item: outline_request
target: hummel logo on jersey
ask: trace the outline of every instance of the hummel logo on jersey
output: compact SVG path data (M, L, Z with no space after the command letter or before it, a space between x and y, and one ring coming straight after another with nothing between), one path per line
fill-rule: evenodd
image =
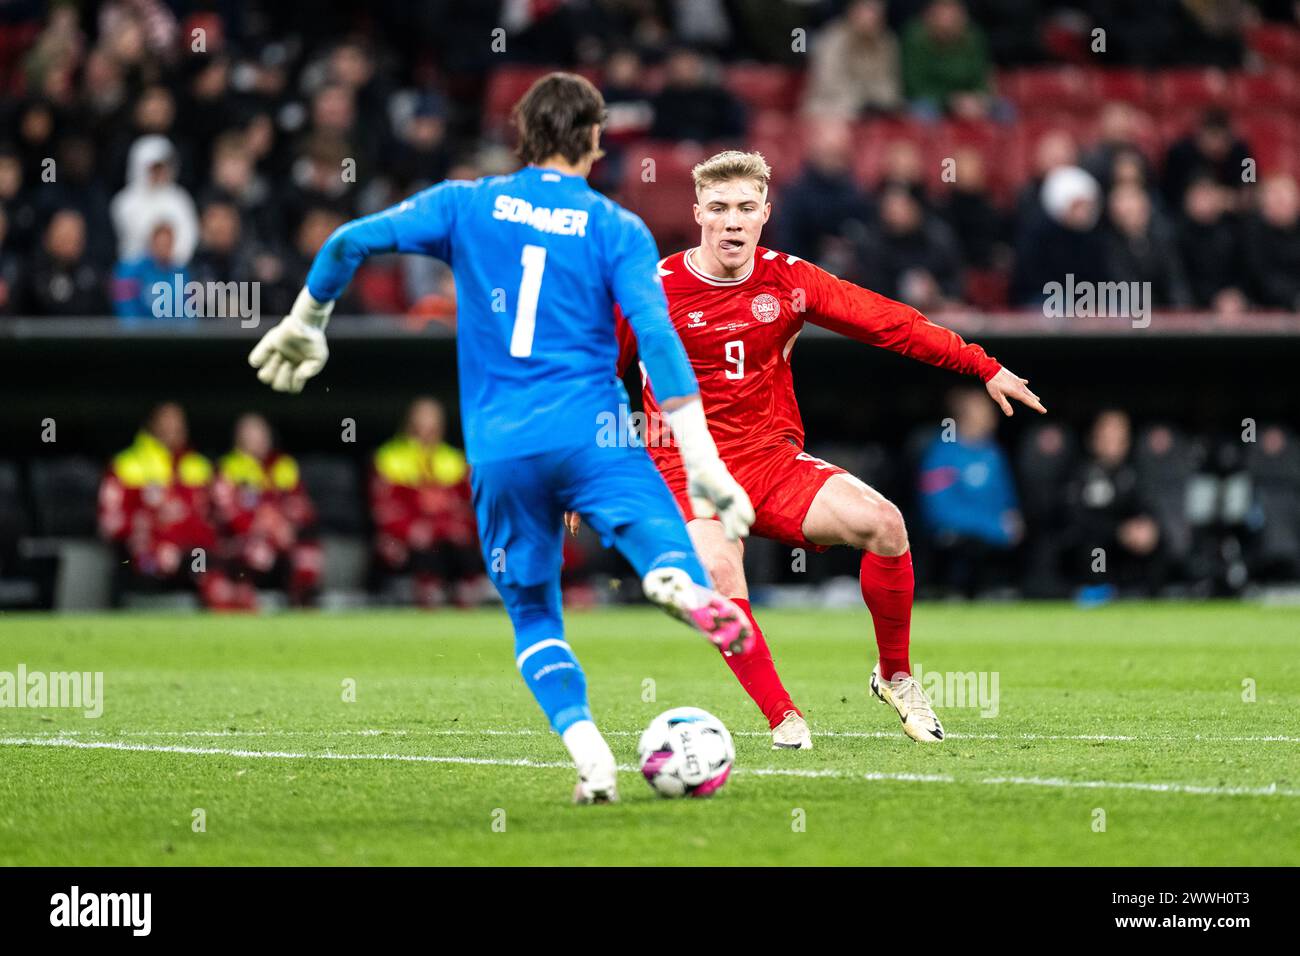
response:
M688 314L688 318L692 320L687 325L687 327L692 328L702 327L707 324L703 317L703 311L693 311Z
M493 219L526 224L542 232L560 235L575 235L584 237L588 218L587 211L578 209L535 207L526 200L502 194L496 198Z

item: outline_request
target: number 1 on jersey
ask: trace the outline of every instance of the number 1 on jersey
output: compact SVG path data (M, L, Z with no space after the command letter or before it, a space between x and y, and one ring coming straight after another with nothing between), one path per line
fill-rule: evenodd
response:
M510 356L519 358L531 356L535 330L536 314L547 251L545 247L528 244L523 246L521 257L523 269L510 345Z

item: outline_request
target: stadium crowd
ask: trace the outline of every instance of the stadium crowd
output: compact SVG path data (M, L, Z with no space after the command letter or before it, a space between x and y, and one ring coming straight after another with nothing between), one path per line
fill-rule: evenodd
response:
M764 242L923 310L1039 308L1046 283L1063 279L1150 282L1155 306L1220 313L1300 308L1300 4L1284 0L1040 0L538 0L497 2L375 0L365 5L165 0L46 3L20 1L0 9L0 316L185 316L150 294L155 282L257 283L262 313L286 313L318 248L336 227L437 181L513 170L508 108L540 71L560 64L594 78L608 102L605 150L592 182L645 217L666 254L692 241L688 168L714 147L746 144L775 164L775 213ZM860 473L905 501L924 586L947 593L982 594L1010 585L1040 595L1238 588L1246 581L1300 578L1300 450L1285 426L1265 426L1250 444L1102 411L1084 434L1050 421L1003 448L983 393L955 392L952 432L919 431L899 474ZM120 588L194 588L209 607L251 607L258 587L277 587L299 604L317 600L328 509L261 416L239 418L229 451L213 460L190 447L182 409L165 403L108 467L100 485L98 529L129 568ZM462 454L446 442L442 407L424 399L367 463L365 528L372 590L403 579L407 599L426 606L475 601L482 580ZM450 270L429 258L385 257L363 266L334 314L403 314L449 322L456 309ZM618 574L588 543L569 543L565 578L577 590L595 573ZM1107 569L1099 586L1095 555L1079 543L1103 541ZM0 532L0 572L15 560Z
M263 312L285 312L310 259L334 227L445 177L470 177L511 168L505 111L542 63L573 66L598 80L609 103L608 155L593 180L646 216L666 252L690 238L689 203L665 184L707 146L746 143L765 151L777 170L777 214L768 242L922 309L1034 307L1067 270L1078 279L1150 282L1155 306L1235 313L1251 308L1293 310L1300 301L1300 196L1296 184L1300 96L1300 11L1292 2L1165 0L1143 4L993 0L819 0L559 0L555 2L375 4L361 17L329 4L310 14L256 3L108 0L102 3L10 4L0 18L0 113L0 315L184 316L178 302L150 295L156 281L258 282ZM376 263L364 270L336 312L454 314L449 272L436 263L403 260ZM669 161L652 187L641 181L648 156Z

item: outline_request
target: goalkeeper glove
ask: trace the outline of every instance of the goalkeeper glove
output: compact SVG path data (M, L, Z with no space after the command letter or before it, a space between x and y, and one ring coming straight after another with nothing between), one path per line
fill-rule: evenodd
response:
M678 442L687 476L687 492L695 518L718 517L728 538L733 540L745 537L755 518L753 507L745 491L730 474L720 457L707 427L701 401L697 398L665 415Z
M278 392L300 393L307 381L321 371L329 356L324 332L334 305L332 301L321 303L314 299L305 287L300 292L287 316L264 335L249 355L250 365L258 370L258 379Z

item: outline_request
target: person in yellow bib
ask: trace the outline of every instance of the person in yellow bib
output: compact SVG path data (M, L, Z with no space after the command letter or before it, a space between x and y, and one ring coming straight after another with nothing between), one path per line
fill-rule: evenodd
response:
M189 446L187 417L178 403L166 402L156 406L130 446L114 456L100 485L98 515L101 536L118 547L129 574L132 588L155 590L194 587L206 605L214 609L241 609L248 606L227 575L218 551L211 504L213 469L209 460Z
M376 532L376 554L380 568L389 575L412 575L416 599L421 606L432 607L449 600L460 605L470 604L482 575L469 480L469 469L464 453L445 441L446 420L444 406L433 398L420 397L409 406L402 431L380 447L374 455L370 487L371 510Z
M236 421L232 449L219 460L213 494L223 553L229 562L231 571L241 586L278 587L287 593L292 604L303 606L313 603L318 589L321 567L321 548L316 534L317 512L301 480L297 460L274 447L272 428L262 415L247 412Z

